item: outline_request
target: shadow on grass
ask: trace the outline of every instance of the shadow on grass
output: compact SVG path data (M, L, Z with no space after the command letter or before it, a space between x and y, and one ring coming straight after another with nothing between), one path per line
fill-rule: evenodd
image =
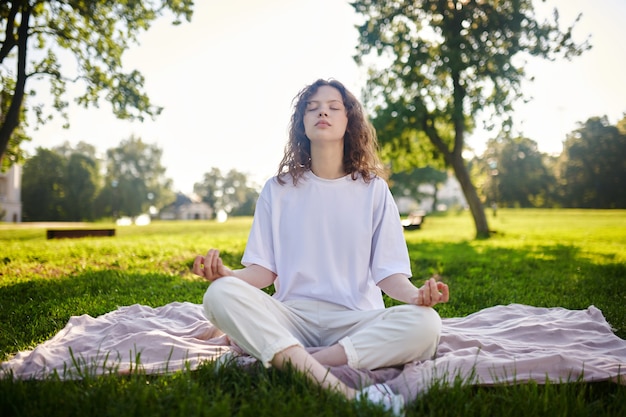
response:
M545 307L563 307L571 309L583 309L593 305L601 309L618 336L626 338L626 265L613 262L598 264L586 258L577 247L564 245L526 247L521 249L500 248L478 245L474 242L444 243L422 243L408 243L411 256L415 284L420 286L422 280L436 273L442 276L444 281L450 285L451 303L436 306L442 317L464 316L486 307L516 303Z
M71 316L86 314L94 317L114 310L121 306L140 304L156 307L175 301L184 301L200 303L207 286L203 280L190 280L179 276L153 273L129 273L117 270L87 272L62 278L32 280L2 287L0 296L0 358L5 359L7 355L33 346L47 339L64 327Z

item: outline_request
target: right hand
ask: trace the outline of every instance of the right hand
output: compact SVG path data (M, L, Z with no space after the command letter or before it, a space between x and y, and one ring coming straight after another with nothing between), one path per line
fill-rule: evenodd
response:
M205 256L197 255L193 264L192 272L197 275L202 277L211 282L219 278L226 276L230 276L234 275L232 270L224 266L221 258L219 255L219 250L215 249L210 249Z
M426 283L418 290L418 295L416 304L421 306L432 307L439 303L445 303L449 301L449 290L448 285L438 280L439 276L437 275L424 282Z

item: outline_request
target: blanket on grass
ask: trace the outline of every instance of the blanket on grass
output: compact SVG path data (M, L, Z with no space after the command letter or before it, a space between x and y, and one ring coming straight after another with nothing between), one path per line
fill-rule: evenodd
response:
M533 380L538 382L599 381L610 380L626 384L626 341L616 336L599 309L592 306L584 310L570 310L562 308L542 308L516 304L487 308L465 317L443 319L443 329L436 357L432 360L410 363L400 368L385 368L372 371L357 370L344 366L334 368L330 371L351 386L384 381L410 401L438 381L451 382L460 378L464 383L487 385L502 383L519 383ZM63 378L79 378L86 373L130 372L138 366L147 373L164 373L184 369L194 369L203 361L212 360L235 348L225 336L205 318L200 304L174 302L158 308L136 305L126 306L96 318L86 315L72 317L64 328L52 338L29 351L20 352L11 359L1 364L1 373L11 373L18 378L41 378L55 371ZM255 362L253 358L243 356L238 359L242 364Z

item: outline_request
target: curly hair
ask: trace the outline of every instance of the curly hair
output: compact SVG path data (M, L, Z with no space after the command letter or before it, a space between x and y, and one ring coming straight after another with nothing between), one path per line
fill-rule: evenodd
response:
M343 168L355 181L359 175L367 183L375 176L383 176L384 170L378 154L378 144L375 129L365 116L362 106L356 98L342 83L334 79L328 80L320 79L301 90L294 99L295 104L289 126L289 136L283 158L279 165L277 178L279 183L284 184L283 176L290 174L295 185L305 172L311 169L311 143L305 132L303 119L309 99L321 86L330 86L338 90L342 97L348 120L346 131L344 135Z

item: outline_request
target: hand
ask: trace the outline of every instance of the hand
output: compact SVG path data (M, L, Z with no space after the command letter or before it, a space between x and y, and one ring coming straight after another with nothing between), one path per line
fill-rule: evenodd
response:
M219 250L215 249L210 249L205 256L197 255L193 264L192 272L197 275L202 277L209 281L213 281L224 276L233 276L233 271L223 265L222 260L219 255Z
M447 284L437 280L438 276L435 276L426 281L422 287L418 289L417 305L431 307L439 303L444 303L449 301L449 289Z

